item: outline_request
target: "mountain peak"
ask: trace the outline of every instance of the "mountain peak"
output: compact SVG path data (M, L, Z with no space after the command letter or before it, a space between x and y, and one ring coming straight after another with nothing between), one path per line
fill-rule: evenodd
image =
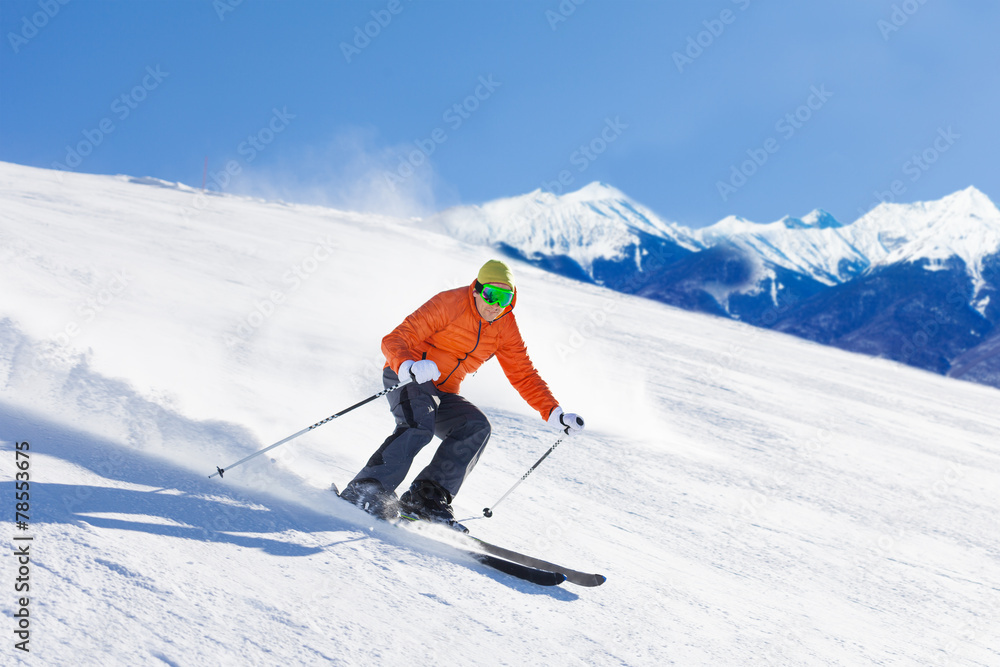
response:
M780 220L784 227L788 229L819 229L838 228L843 226L833 215L822 209L816 209L800 219L787 216Z
M993 201L984 193L975 187L970 185L969 187L942 198L940 202L949 206L949 208L959 208L965 210L971 214L989 217L1000 213Z
M863 221L870 224L873 219L878 220L888 217L925 217L929 214L940 215L947 213L951 215L970 215L982 218L994 218L1000 215L1000 210L988 196L973 185L936 200L926 200L908 203L882 202L853 224L857 225Z
M560 198L565 201L574 202L582 202L612 200L628 200L629 198L620 190L608 184L598 181L593 181L576 191L564 194Z
M853 234L876 242L867 254L873 266L884 266L901 263L929 262L937 267L955 257L961 259L977 290L984 284L985 260L1000 251L1000 211L986 195L973 186L936 200L905 204L883 203L857 221L849 228Z
M686 230L664 220L614 187L602 182L594 181L575 191L559 195L545 190L537 190L525 195L487 202L479 206L457 206L439 213L422 222L427 227L467 242L487 245L506 246L529 258L564 256L570 258L587 272L597 260L617 261L634 256L644 237L651 237L693 251L698 245Z

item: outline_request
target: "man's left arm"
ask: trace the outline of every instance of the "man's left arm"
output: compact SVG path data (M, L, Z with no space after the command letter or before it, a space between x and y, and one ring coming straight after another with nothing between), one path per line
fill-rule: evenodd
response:
M511 384L528 404L540 414L543 420L547 420L552 413L559 405L547 385L533 365L515 320L511 318L506 325L496 356L506 376Z

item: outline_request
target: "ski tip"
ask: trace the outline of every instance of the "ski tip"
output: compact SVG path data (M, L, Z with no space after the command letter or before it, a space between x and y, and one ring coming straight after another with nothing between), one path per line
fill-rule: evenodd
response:
M584 575L583 573L573 573L568 579L571 583L586 587L595 587L600 586L608 580L606 576L599 574Z

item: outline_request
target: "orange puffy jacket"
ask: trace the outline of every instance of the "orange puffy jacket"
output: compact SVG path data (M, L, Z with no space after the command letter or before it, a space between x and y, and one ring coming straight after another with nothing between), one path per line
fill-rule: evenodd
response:
M507 378L527 403L545 419L558 404L531 362L512 311L516 303L516 294L511 304L492 322L486 321L479 313L474 302L474 282L469 286L438 293L409 316L382 340L382 349L389 367L398 372L399 366L406 360L430 359L436 363L442 375L434 383L439 390L449 393L458 393L462 381L468 373L476 371L483 363L496 356Z

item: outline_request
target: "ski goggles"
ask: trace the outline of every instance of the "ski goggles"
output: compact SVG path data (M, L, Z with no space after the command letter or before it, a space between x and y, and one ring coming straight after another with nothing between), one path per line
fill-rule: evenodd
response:
M487 304L504 307L507 307L512 302L514 291L487 284L478 284L478 292L483 299Z

